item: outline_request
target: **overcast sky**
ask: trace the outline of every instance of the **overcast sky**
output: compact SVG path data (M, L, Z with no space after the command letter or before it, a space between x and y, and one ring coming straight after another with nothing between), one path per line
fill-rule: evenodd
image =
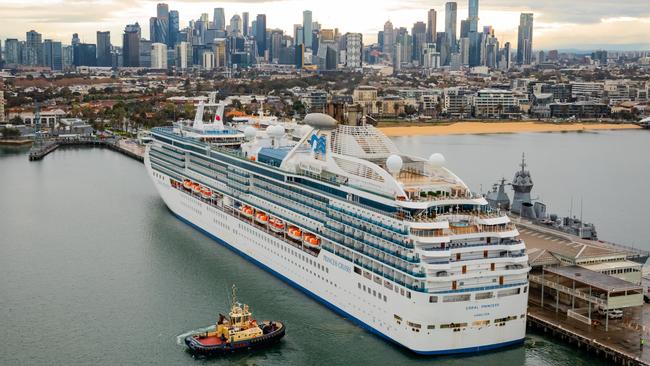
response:
M536 49L570 48L587 49L611 45L617 48L630 49L650 49L650 0L480 0L480 26L492 25L501 42L511 41L516 48L516 34L520 12L533 12L535 16L534 45ZM257 13L267 14L267 28L280 28L292 34L293 24L302 22L302 11L306 9L312 10L314 21L320 22L324 28L339 28L340 32L360 32L364 34L364 43L375 43L377 30L382 29L385 21L390 20L395 27L405 27L410 30L415 21L426 21L427 10L432 7L438 11L438 31L444 31L444 0L328 0L314 1L282 0L276 1L244 0L224 2L195 0L166 1L171 8L180 11L182 29L189 20L199 18L201 13L209 13L211 21L214 7L224 7L226 12L226 23L234 13L249 11L252 21ZM121 45L121 34L126 23L140 22L143 30L143 36L148 37L148 18L156 15L156 4L161 1L137 0L0 0L0 40L10 37L24 39L26 31L33 29L43 34L43 38L51 38L69 44L73 33L78 32L84 42L95 43L97 30L110 30L113 44ZM467 17L467 1L458 1L458 21Z

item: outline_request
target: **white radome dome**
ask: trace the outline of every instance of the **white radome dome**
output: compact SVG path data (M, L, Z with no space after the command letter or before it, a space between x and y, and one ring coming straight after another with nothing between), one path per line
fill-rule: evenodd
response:
M271 125L268 125L270 126L267 126L265 130L266 133L270 138L273 134L273 127L275 126Z
M244 129L244 133L246 140L252 140L256 137L257 133L257 129L252 126L248 126Z
M399 173L403 165L403 161L401 157L397 155L391 155L387 158L386 163L387 170L392 174L396 174Z
M428 161L432 166L437 167L441 167L445 165L446 161L445 157L441 154L439 153L435 153L430 156Z
M283 126L279 125L275 125L270 127L272 127L272 128L270 133L272 137L278 138L282 137L285 133L285 130Z

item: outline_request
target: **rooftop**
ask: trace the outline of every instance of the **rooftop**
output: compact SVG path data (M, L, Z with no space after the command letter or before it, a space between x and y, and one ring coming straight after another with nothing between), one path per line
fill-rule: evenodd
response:
M545 270L548 273L556 274L564 277L605 291L612 292L640 290L641 286L607 275L577 266L567 266L563 267L552 267Z

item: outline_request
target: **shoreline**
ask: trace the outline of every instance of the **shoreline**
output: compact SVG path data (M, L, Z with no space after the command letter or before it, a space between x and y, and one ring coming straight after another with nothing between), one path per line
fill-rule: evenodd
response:
M2 139L0 139L0 146L23 146L30 145L34 142L33 141L28 139L16 140L6 139L8 140Z
M451 124L424 126L401 126L379 127L380 130L389 137L412 136L433 136L467 134L492 134L515 133L546 132L574 132L608 130L621 130L642 129L638 125L630 123L581 123L559 124L539 122L456 122Z

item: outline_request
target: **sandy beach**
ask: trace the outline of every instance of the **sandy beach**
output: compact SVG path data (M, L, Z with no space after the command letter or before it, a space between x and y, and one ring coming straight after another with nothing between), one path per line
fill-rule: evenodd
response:
M380 130L388 136L444 135L459 134L485 134L508 133L543 132L571 132L582 131L605 130L640 129L640 127L634 124L581 123L570 123L562 124L531 122L459 122L453 124L422 126L406 126L380 127Z

